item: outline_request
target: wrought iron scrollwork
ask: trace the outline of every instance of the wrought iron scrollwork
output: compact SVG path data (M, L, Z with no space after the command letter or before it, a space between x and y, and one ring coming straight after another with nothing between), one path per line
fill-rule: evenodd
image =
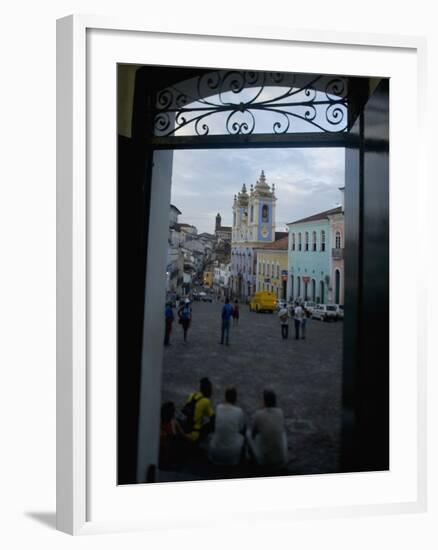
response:
M298 131L316 130L323 132L345 132L348 124L347 83L343 77L312 76L303 82L303 74L298 76L290 73L243 71L230 70L211 72L196 78L186 90L175 87L169 87L159 92L156 99L155 136L190 135L204 136L210 134L246 135L256 133L261 125L270 133L283 134Z

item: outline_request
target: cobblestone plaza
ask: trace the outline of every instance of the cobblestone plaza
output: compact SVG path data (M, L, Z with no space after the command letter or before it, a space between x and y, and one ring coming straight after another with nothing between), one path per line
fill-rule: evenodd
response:
M240 319L237 327L232 326L230 332L230 346L220 345L221 313L222 304L218 302L208 303L194 302L192 323L189 331L187 344L183 344L182 329L178 322L174 323L170 346L165 348L162 384L162 401L173 401L179 411L190 393L198 388L199 380L206 375L214 383L212 400L214 407L223 400L224 391L227 386L234 386L238 391L238 405L244 410L247 425L251 424L252 415L262 406L262 390L268 387L276 392L279 406L284 412L289 451L288 474L332 473L338 471L338 458L340 442L342 370L342 322L326 323L315 320L308 320L306 340L295 340L292 320L289 329L289 338L282 341L279 321L276 314L264 314L250 313L246 305L240 305Z

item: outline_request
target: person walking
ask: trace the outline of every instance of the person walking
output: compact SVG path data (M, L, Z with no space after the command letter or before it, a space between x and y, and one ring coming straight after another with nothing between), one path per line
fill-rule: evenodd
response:
M280 309L278 313L278 316L280 321L281 329L281 334L283 339L287 339L288 338L289 318L289 313L286 305L283 305Z
M171 302L167 302L165 310L165 332L164 345L169 347L170 343L170 336L174 319L174 315L172 307Z
M304 316L304 312L302 307L301 306L297 301L294 310L294 315L295 335L295 339L299 339L300 337L300 332L302 325L302 321Z
M184 345L187 341L187 336L188 330L190 326L192 318L192 309L190 306L190 300L186 299L182 306L179 308L178 312L179 322L182 326L183 330Z
M222 321L221 336L221 340L220 344L224 344L224 339L226 345L229 345L229 336L230 324L231 318L233 314L233 307L230 303L229 298L226 298L225 303L222 309Z
M232 313L233 321L233 326L237 326L239 321L239 304L237 299L236 299L233 306L233 315Z

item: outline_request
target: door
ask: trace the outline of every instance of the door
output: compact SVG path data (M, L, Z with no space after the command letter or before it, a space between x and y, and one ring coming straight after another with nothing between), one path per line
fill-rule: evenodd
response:
M340 272L339 270L335 270L335 303L338 304L339 304L340 300Z
M381 80L366 104L350 132L357 139L346 151L345 226L345 301L343 395L343 438L342 471L366 471L387 470L389 466L389 80Z

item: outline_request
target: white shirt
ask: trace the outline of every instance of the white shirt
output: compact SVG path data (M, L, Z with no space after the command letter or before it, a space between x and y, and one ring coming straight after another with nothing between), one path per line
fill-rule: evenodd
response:
M252 431L257 448L258 460L261 464L273 465L286 463L287 457L287 449L284 425L284 416L282 410L277 407L268 407L260 410L255 413Z
M302 307L301 306L297 306L294 310L294 319L298 320L302 320L304 316L304 312Z
M209 454L212 461L216 463L234 465L238 464L244 440L242 433L244 426L244 417L242 409L228 403L217 405L215 420L215 430L209 445Z

